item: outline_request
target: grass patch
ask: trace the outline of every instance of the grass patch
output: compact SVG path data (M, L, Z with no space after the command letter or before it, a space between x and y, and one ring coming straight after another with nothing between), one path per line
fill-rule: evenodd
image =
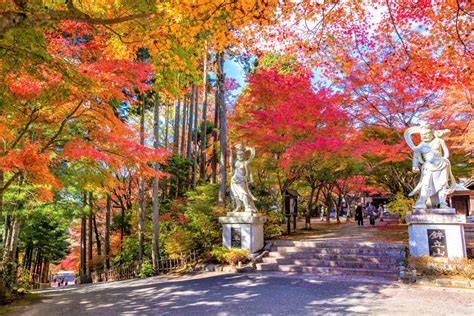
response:
M35 303L41 300L41 294L36 294L30 293L23 296L19 297L14 300L9 304L8 305L0 306L0 314L1 316L6 315L21 315L25 308L25 307Z

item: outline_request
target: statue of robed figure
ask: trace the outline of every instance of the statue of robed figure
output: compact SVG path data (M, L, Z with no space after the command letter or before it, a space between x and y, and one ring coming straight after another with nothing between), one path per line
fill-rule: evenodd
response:
M450 130L432 130L427 123L423 122L418 126L410 127L404 133L404 137L408 145L413 151L413 172L421 172L420 180L414 189L409 195L412 196L419 193L419 197L413 209L439 208L444 209L448 208L446 201L447 195L453 191L456 185L454 177L451 171L451 165L449 159L449 151L444 141L443 137L449 134ZM421 142L416 146L413 141L412 135L417 133L421 135Z
M249 183L253 183L253 177L249 165L255 156L255 150L253 147L243 146L240 144L235 145L236 153L236 159L234 162L232 152L230 152L230 163L231 181L230 188L231 196L234 206L234 212L238 212L242 207L246 213L247 212L251 213L258 212L253 202L257 200L250 191L249 188ZM250 158L245 159L245 151L250 151Z

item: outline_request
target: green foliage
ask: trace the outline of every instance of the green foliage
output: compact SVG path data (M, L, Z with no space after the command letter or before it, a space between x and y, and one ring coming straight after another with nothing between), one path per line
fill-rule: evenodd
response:
M257 199L255 203L256 209L263 213L264 213L268 220L264 224L264 235L265 239L270 239L281 235L285 231L281 226L282 221L283 223L284 215L281 213L277 213L276 210L278 201L276 201L276 197L272 196L272 194L265 190L260 188L264 186L262 185L251 189Z
M124 264L133 262L138 260L138 254L139 246L138 239L134 237L130 236L128 238L124 239L122 249L113 259L112 257L112 263L113 265L118 264Z
M267 217L267 221L264 224L264 238L267 239L271 239L279 236L283 234L284 230L281 225L284 216L283 213L268 212L264 215Z
M220 242L222 231L222 227L217 218L224 215L224 210L217 207L218 186L214 184L208 184L206 185L198 186L195 191L191 191L187 193L188 203L186 207L185 216L189 222L186 225L190 232L192 232L194 245L202 249L210 249L215 244Z
M175 196L176 192L178 196L184 196L185 190L190 187L191 183L190 182L191 177L190 175L191 167L193 163L191 159L185 158L175 154L169 157L163 171L167 173L172 177L168 180L171 185L171 196Z
M152 263L148 260L144 260L142 263L141 270L139 274L139 277L142 278L150 277L154 275L155 274L154 271Z
M52 263L56 264L67 255L69 246L68 237L68 230L69 222L65 216L63 210L52 204L39 205L31 210L27 220L23 225L20 234L20 251L27 248L36 250L45 259Z
M21 269L20 272L20 276L18 280L18 284L19 288L27 289L31 289L30 278L30 271L29 271L25 269Z
M240 262L244 263L249 261L250 252L246 250L240 249L228 249L221 247L214 247L210 253L213 258L218 262L223 263L230 264L234 266Z
M120 231L123 226L124 234L128 236L131 232L131 224L132 210L129 210L124 212L124 214L123 219L121 212L114 214L112 218L111 228L111 232Z
M392 213L396 213L400 214L400 219L403 220L406 218L406 214L412 210L415 203L414 199L412 198L406 197L401 193L397 193L395 199L389 203L387 205L387 209Z
M268 69L269 68L275 67L279 69L279 73L284 74L291 73L295 73L296 70L297 60L289 56L290 55L274 54L268 53L263 56L263 58L258 59L255 64L255 68L260 67Z

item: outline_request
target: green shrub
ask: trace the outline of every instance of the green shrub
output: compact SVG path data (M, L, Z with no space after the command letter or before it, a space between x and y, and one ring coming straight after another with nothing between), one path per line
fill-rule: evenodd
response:
M270 239L274 238L283 234L284 230L281 225L283 215L271 211L264 214L267 218L267 220L264 225L264 238L266 239Z
M214 247L212 251L210 253L213 258L218 262L228 264L230 264L234 266L238 264L239 261L243 263L247 262L249 259L250 252L246 250L238 249L228 249L221 247Z
M201 249L211 249L214 244L221 242L222 230L222 226L218 221L218 217L225 214L223 208L216 207L218 194L218 186L214 184L210 184L206 185L198 186L195 191L191 191L187 193L188 202L186 208L185 215L188 221L186 225L187 229L192 232L192 236L195 246Z
M150 277L154 275L155 274L154 271L152 263L148 260L146 260L142 262L141 270L139 274L139 277L142 278Z
M409 197L405 197L402 193L397 193L395 200L394 200L387 204L387 209L392 213L396 213L400 215L400 221L404 221L408 212L411 212L415 203L414 199Z

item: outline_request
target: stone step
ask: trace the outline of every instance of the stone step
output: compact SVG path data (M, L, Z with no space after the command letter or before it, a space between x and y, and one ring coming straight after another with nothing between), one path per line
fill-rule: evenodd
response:
M263 263L285 265L317 266L320 267L339 267L359 269L370 269L377 270L388 271L396 273L398 271L398 267L397 263L376 263L368 261L364 262L353 261L333 260L311 259L301 259L283 258L265 257L263 259Z
M324 254L312 252L269 252L265 258L282 259L314 259L334 261L341 261L364 262L370 262L372 263L395 264L405 259L401 256L377 256L350 254Z
M398 279L398 273L393 271L388 271L369 269L360 269L337 267L325 267L313 266L291 265L283 265L268 263L258 263L257 266L257 270L266 271L276 271L289 272L310 273L320 274L337 275L351 275L376 277L380 277L386 279L394 280Z
M371 255L383 257L392 256L394 257L403 256L403 250L395 249L382 249L362 247L358 248L357 247L353 248L348 247L334 248L312 247L306 247L284 246L272 246L270 251L284 253L295 253L310 252L322 254L342 254L365 255Z
M406 246L402 244L387 244L383 243L361 242L341 242L329 241L307 240L276 240L271 243L275 247L300 247L304 248L308 247L315 248L348 248L365 249L388 250L395 250L402 251L406 249Z

